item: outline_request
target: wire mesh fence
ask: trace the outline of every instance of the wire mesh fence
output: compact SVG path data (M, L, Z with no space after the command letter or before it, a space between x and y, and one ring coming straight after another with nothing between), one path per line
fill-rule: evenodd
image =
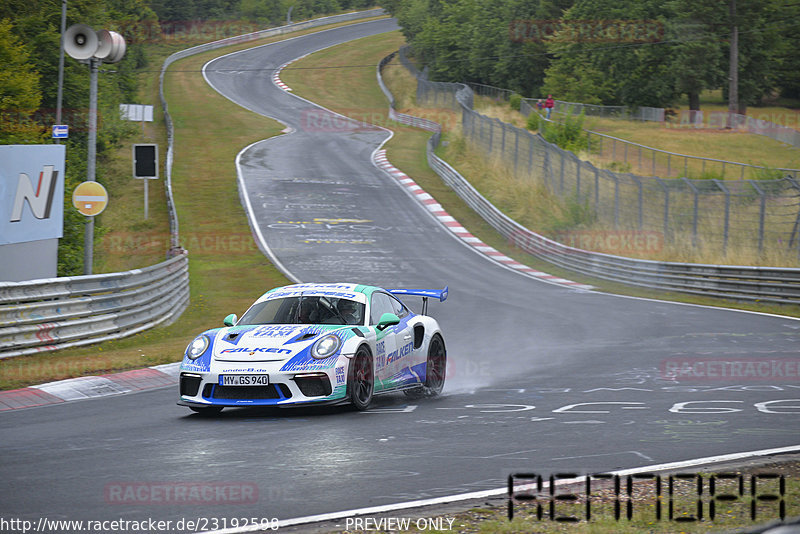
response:
M587 144L594 159L647 176L658 176L664 178L685 178L749 179L779 178L788 175L797 181L800 177L800 170L789 168L773 168L719 159L687 155L654 148L589 130L585 130L587 138ZM519 111L526 117L537 110L527 101L523 100Z
M429 81L418 77L417 104L426 106L448 107L462 113L462 134L471 145L480 149L488 156L498 158L518 178L542 184L552 193L591 214L592 228L612 230L624 237L626 231L647 233L668 246L724 255L733 250L747 253L791 255L800 259L800 184L795 176L787 175L779 179L692 179L685 177L660 177L602 169L546 141L540 136L473 111L473 91L467 85ZM605 147L591 149L615 151L617 146L604 140ZM624 157L642 158L644 167L645 151ZM619 150L630 150L630 144L620 143ZM658 155L656 171L664 167ZM671 155L667 154L667 165L671 172Z

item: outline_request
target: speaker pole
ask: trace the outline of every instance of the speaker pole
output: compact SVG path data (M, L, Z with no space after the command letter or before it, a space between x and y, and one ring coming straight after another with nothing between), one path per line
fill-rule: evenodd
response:
M89 58L90 74L90 94L88 144L87 181L95 181L96 171L96 149L97 127L97 106L98 68L102 60L93 57ZM94 226L94 217L88 216L86 219L84 237L84 275L91 275L93 270L93 248Z
M57 98L56 119L55 124L61 125L63 91L64 69L64 43L66 27L66 22L67 0L62 0L61 25L60 50L59 57L59 70L58 83ZM60 139L56 138L55 143L60 145Z

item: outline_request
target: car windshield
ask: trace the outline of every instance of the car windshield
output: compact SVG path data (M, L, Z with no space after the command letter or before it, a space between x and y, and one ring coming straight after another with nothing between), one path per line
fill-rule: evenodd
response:
M242 317L236 324L241 325L280 324L322 324L345 325L363 325L365 305L349 299L320 296L305 296L274 298L254 304Z

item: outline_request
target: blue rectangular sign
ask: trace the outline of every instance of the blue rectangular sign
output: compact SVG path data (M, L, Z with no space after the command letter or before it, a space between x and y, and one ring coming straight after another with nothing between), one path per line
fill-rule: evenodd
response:
M68 138L68 125L52 125L52 138L57 139L64 139Z

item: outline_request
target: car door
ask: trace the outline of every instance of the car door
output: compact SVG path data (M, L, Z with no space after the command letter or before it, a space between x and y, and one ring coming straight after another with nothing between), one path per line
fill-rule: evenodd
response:
M389 295L393 307L393 311L401 320L401 324L404 326L397 336L398 351L404 356L399 360L403 362L400 368L402 375L400 381L406 385L420 382L424 382L424 365L427 361L427 356L422 346L415 347L416 342L415 337L414 327L419 321L408 309L408 308L393 295Z
M406 335L411 339L409 328L399 325L394 325L378 332L376 342L375 373L376 379L375 390L380 391L396 387L400 384L401 378L400 372L402 368L401 362L404 356L400 351L408 341L403 339ZM387 293L375 291L371 296L370 309L370 325L374 326L378 324L381 316L385 313L396 313L392 302L393 298Z

